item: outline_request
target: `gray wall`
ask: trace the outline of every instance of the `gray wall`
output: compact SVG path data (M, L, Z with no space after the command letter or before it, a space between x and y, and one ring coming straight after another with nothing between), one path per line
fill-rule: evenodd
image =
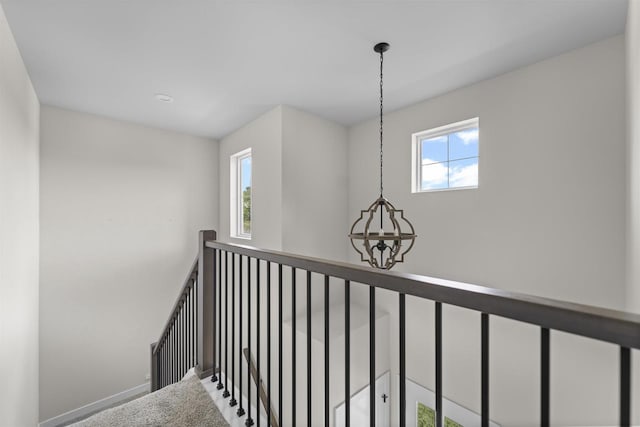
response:
M640 0L630 0L628 12L626 32L626 48L627 106L628 180L628 217L628 250L627 265L628 289L627 308L640 313L640 264L638 260L640 256L640 77L640 17Z
M628 183L627 194L627 310L640 313L640 171L640 0L630 0L629 4L626 29L626 46L627 120L627 179ZM634 387L633 391L637 397L640 392L640 351L634 351L633 357ZM635 424L640 424L640 410L636 410L633 415Z
M39 171L39 103L4 14L0 5L0 380L0 426L34 426L38 419L38 291L39 227L38 211Z
M218 143L214 141L107 119L50 107L43 107L41 121L41 224L40 385L40 419L44 420L146 382L145 376L149 371L149 344L157 339L190 266L197 253L197 230L216 228L218 222L217 181Z
M282 166L283 204L282 209L283 251L328 259L344 260L346 256L347 213L345 209L347 202L347 131L345 127L302 111L286 106L282 108L283 120L283 154Z
M288 106L278 106L221 140L220 147L220 240L330 259L344 260L346 256L346 239L347 221L345 208L347 193L347 131L343 126ZM230 169L230 156L248 148L252 148L252 235L251 240L232 238L229 231ZM277 325L277 267L272 267L272 324ZM315 275L313 279L313 310L322 306L322 277ZM307 278L303 272L298 272L297 310L304 313L306 295L301 287ZM291 307L290 268L284 268L283 307ZM332 280L333 291L332 302L337 303L344 295L339 290L342 282ZM285 415L290 413L291 391L285 388L283 405ZM266 267L262 264L262 299L266 302ZM316 396L322 393L321 382L315 382L313 392ZM284 312L284 321L289 321L291 313ZM266 345L266 332L261 334L263 338L262 347ZM273 378L277 378L277 365L272 370ZM262 368L266 370L266 360L262 358ZM254 341L256 326L252 324ZM247 305L245 300L244 309L246 314ZM252 278L255 287L255 272ZM285 348L290 344L284 341Z
M625 123L624 38L619 36L385 115L385 195L412 220L419 237L405 264L396 269L594 305L623 308L625 300ZM553 334L552 423L575 425L614 424L617 419L617 349L557 334ZM480 184L479 189L411 194L411 133L474 117L480 117ZM533 327L492 319L492 417L506 425L533 425L538 421L538 331ZM444 314L445 342L444 390L446 396L478 412L480 403L479 314L447 307ZM377 181L367 165L376 165L378 120L374 119L349 129L349 214L352 219L376 197ZM408 304L408 377L433 389L432 304L409 299ZM391 312L397 312L397 296L382 295L379 302ZM392 316L391 331L397 329L397 318ZM387 97L393 97L392 88L387 88Z
M262 248L280 250L282 249L282 124L282 107L276 107L222 139L220 143L219 171L220 175L219 186L220 201L219 208L219 215L220 221L218 238L223 241L250 245ZM231 238L230 233L230 156L248 148L252 148L252 240Z
M264 248L341 260L346 257L346 239L347 219L345 209L347 194L347 131L343 126L288 106L278 106L224 138L220 141L220 228L219 239ZM230 236L230 156L248 148L252 148L252 235L250 240L234 238Z

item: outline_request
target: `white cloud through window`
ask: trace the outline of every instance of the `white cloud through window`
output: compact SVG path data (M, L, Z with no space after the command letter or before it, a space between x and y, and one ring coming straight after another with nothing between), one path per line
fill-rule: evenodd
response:
M429 159L423 159L422 180L422 188L427 189L472 187L478 185L478 163L467 164L469 165L448 167L447 162L435 163Z
M466 146L467 145L478 140L479 132L478 128L474 128L476 129L471 129L463 131L458 132L457 135L463 142Z

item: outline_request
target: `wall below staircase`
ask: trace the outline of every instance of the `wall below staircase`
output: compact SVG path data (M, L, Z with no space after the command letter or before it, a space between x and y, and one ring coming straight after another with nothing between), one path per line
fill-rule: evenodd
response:
M38 269L39 245L38 233L39 119L40 105L2 9L0 5L0 426L35 426L38 418Z
M41 193L41 217L40 392L40 419L45 420L146 382L149 369L149 344L156 340L188 271L197 253L197 233L199 229L214 229L218 223L217 182L218 143L212 140L136 125L47 106L42 108Z

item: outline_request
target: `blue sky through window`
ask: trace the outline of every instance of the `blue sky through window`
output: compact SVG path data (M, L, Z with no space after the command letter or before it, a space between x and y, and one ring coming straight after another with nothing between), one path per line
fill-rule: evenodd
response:
M241 167L241 186L243 192L247 187L251 187L251 162L252 160L250 156L242 159L240 167Z
M479 131L477 127L475 127L436 137L422 139L420 143L421 161L421 190L431 190L451 188L476 187L478 183Z
M249 153L239 158L239 185L238 206L240 217L239 230L239 234L245 237L251 236L251 208L252 162L251 154Z
M447 136L443 136L439 137L422 140L422 153L423 165L430 163L444 162L448 160L448 140Z

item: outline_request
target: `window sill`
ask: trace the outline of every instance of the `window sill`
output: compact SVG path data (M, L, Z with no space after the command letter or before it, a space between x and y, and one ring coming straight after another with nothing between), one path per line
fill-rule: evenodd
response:
M250 242L251 238L252 240L251 235L246 236L236 235L231 235L230 238L244 240L249 240Z
M448 188L438 189L424 190L412 191L412 194L431 193L444 192L453 191L470 190L474 190L479 188L479 186L470 186L466 187L462 187Z

